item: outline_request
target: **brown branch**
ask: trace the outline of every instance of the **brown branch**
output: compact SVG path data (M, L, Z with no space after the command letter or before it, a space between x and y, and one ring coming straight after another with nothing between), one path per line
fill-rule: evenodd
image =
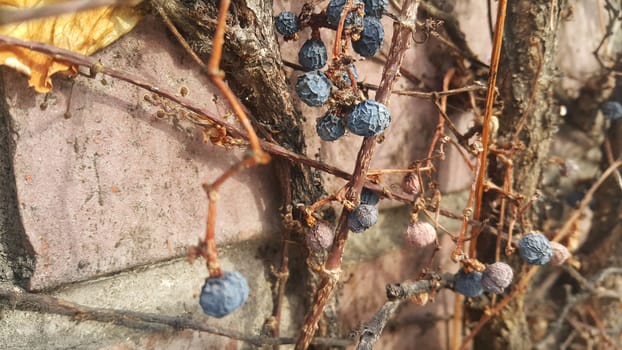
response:
M360 332L360 334L356 350L371 350L376 342L380 337L387 323L392 317L399 306L402 304L403 300L387 301L374 316L370 321L365 324Z
M348 235L347 216L350 212L344 207L337 225L333 246L326 260L324 268L324 273L313 307L306 316L302 332L296 344L296 350L306 350L316 330L318 322L326 304L338 282L343 255ZM380 87L375 96L376 101L388 106L391 90L397 76L406 51L409 47L416 20L419 0L407 0L404 5L401 16L401 21L394 24L394 32L391 45L391 49L384 68ZM366 180L366 174L369 168L376 143L376 136L364 138L358 154L352 178L349 184L350 188L346 195L347 199L356 203L359 197L360 192Z
M481 138L482 150L480 154L480 158L475 189L474 220L480 220L482 212L482 205L485 179L486 175L490 137L490 123L494 105L497 77L503 40L503 35L506 16L507 0L499 0L491 60L486 101L486 106L483 121ZM469 256L474 258L476 254L477 239L478 231L471 231L474 238L471 242L469 252Z
M609 166L603 173L600 177L591 187L587 192L577 208L574 211L571 216L567 219L562 227L551 241L558 242L565 238L571 231L576 222L580 217L591 201L593 196L597 190L611 174L615 173L618 168L622 166L622 160L618 160Z
M442 288L450 288L454 280L453 274L445 274L436 278L420 280L413 282L406 282L399 284L390 284L386 285L386 291L388 300L376 313L371 320L364 324L362 328L358 333L360 334L356 350L363 350L373 349L374 345L380 337L384 328L402 302L418 294L425 293L434 293Z
M252 166L258 164L265 164L270 161L270 157L262 151L258 138L241 103L229 87L224 81L224 72L220 70L220 65L224 43L224 37L226 26L226 20L230 3L230 0L221 0L218 16L218 20L214 37L211 55L207 64L207 73L213 85L217 87L225 97L233 111L248 134L248 138L252 152L250 158L254 159L254 162L248 166Z
M172 328L176 330L188 329L208 333L242 341L256 346L284 344L293 344L293 338L272 338L261 336L250 336L235 330L213 326L206 323L209 318L195 319L176 316L165 316L157 314L114 309L90 307L42 294L29 293L18 288L0 287L0 301L9 307L14 309L61 315L70 317L75 320L84 321L89 320L113 324L135 329L159 330L163 328ZM352 341L347 339L315 338L311 343L319 345L343 346L352 345Z
M386 287L386 293L389 301L402 300L408 299L418 294L424 293L435 292L443 288L449 288L453 285L454 279L454 275L448 273L441 276L436 276L429 279L424 279L413 282L406 282L398 284L388 284Z

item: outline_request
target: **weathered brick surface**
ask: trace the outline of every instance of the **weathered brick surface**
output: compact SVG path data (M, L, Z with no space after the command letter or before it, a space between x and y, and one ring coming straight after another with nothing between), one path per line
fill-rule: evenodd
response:
M202 134L187 123L156 119L155 107L144 101L145 91L111 78L92 80L78 77L74 83L56 78L54 90L48 95L37 94L27 87L25 77L6 71L4 76L15 135L14 167L20 208L24 227L37 255L36 269L31 282L31 288L39 289L87 278L182 255L189 244L196 244L204 229L207 201L201 183L213 180L240 157L243 150L228 151L202 142ZM146 19L137 29L97 56L104 64L135 72L158 85L176 90L185 85L190 91L189 98L217 113L225 113L226 109L213 103L213 92L200 74L154 20ZM278 195L270 166L244 171L225 184L220 192L217 227L218 242L225 243L273 234L278 227L277 201Z
M154 115L158 109L144 100L145 91L108 77L93 80L79 77L73 82L60 78L54 80L54 90L48 95L37 94L27 87L25 78L7 70L4 74L7 85L7 95L15 131L15 170L19 203L25 231L36 253L37 260L31 288L39 289L84 279L166 259L184 254L186 247L197 242L203 231L207 202L201 184L218 176L241 156L242 150L227 151L202 142L202 134L187 123L172 118L160 120ZM132 32L97 55L103 64L134 72L161 86L176 90L183 86L189 87L190 97L216 115L228 112L221 102L213 103L214 91L192 63L154 19L147 18ZM271 234L278 230L278 190L269 166L245 171L222 186L217 223L218 241L222 243L238 241ZM379 145L372 167L406 167L412 160L422 157L429 132L423 131L433 109L429 102L395 95L390 102L394 127L388 131L385 142ZM362 138L352 135L333 143L320 143L315 134L315 117L323 110L305 108L310 155L320 154L320 160L351 171ZM381 64L369 60L358 64L361 80L376 83L380 80ZM424 54L415 49L405 62L409 69L433 72ZM343 185L343 181L327 176L326 191L333 192ZM283 46L286 56L297 51L293 42ZM396 90L413 87L402 78L396 85ZM384 179L387 184L400 182L398 177ZM297 73L288 72L294 80Z

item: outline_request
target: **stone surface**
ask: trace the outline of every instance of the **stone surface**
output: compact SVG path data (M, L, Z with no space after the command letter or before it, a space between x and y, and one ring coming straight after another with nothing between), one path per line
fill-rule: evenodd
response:
M48 95L37 94L26 86L26 77L4 70L6 93L15 133L14 168L18 198L24 229L37 255L36 267L31 282L31 289L40 289L110 273L183 255L188 245L196 244L204 231L207 202L201 183L213 180L241 157L243 149L228 150L203 143L201 131L174 117L161 120L154 115L158 109L144 100L145 91L109 77L93 79L78 77L73 83L60 78L54 79L55 89ZM160 86L175 90L185 85L190 92L189 97L215 114L228 112L221 102L214 104L212 91L199 71L167 36L159 22L147 18L131 33L97 55L103 64L133 72ZM225 183L220 190L217 218L217 242L226 243L269 235L278 230L278 192L269 165L244 171Z
M345 336L360 323L367 321L385 300L384 285L415 277L434 249L430 247L421 249L404 248L401 233L408 223L408 208L402 207L382 211L379 223L362 235L353 235L347 244L341 290L338 294L342 332ZM156 331L131 329L92 321L77 322L62 316L4 309L0 321L0 343L11 349L65 349L69 348L118 350L159 349L250 349L245 343L218 336L190 331ZM73 284L51 292L53 296L86 306L153 313L172 316L204 317L198 302L199 293L207 272L202 259L191 265L183 260L154 264L100 279ZM271 266L277 263L279 242L263 239L221 246L220 259L224 269L235 269L246 277L251 291L248 302L231 315L222 319L206 318L208 324L232 329L247 334L258 335L265 320L272 311ZM431 324L438 326L425 331L425 344L437 345L444 326L428 316L428 312L444 315L452 310L450 294L448 299L443 291L434 304L422 308L408 304L396 317L381 339L382 348L401 349L406 344L412 344L413 337L423 341L418 331ZM300 328L303 301L306 291L299 275L291 274L283 309L281 336L293 336ZM457 268L449 264L447 250L454 246L446 236L433 267L439 266L445 271L452 271ZM451 230L455 229L458 221L443 220L441 224ZM446 201L458 205L464 198L447 196ZM295 257L300 248L291 250L293 264L302 262Z
M224 249L221 255L221 262L224 269L235 269L245 276L248 281L251 292L248 302L228 317L217 319L204 316L198 301L200 290L207 273L203 260L197 260L192 266L183 259L121 273L111 277L76 284L53 292L53 296L86 306L152 313L171 316L182 316L205 321L209 325L235 330L247 335L258 335L266 317L272 312L271 286L266 282L270 272L262 262L266 258L261 252L267 250L257 241L233 245ZM126 328L106 323L73 320L67 317L55 315L4 309L0 321L0 343L3 349L25 350L30 349L85 349L206 349L210 350L225 349L249 349L244 343L211 334L188 331L175 331L169 328L155 332L147 328L142 330ZM286 303L282 320L284 329L289 328L290 313Z

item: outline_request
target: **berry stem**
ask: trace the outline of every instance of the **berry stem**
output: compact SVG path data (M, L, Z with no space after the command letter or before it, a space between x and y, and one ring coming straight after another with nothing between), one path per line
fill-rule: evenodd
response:
M333 51L333 57L335 59L341 55L341 45L342 35L346 18L349 13L352 6L353 0L347 0L342 9L339 24L336 30Z
M255 159L253 158L247 157L235 164L218 177L213 183L203 185L205 191L206 191L209 203L208 204L207 222L205 234L205 243L206 247L205 254L206 262L210 277L218 277L223 275L217 260L217 250L215 240L215 234L216 214L218 195L217 190L225 181L243 169L255 165Z
M431 143L429 148L427 157L428 159L428 166L431 166L431 159L437 144L438 140L444 135L445 123L445 119L447 104L447 95L445 95L440 97L440 101L438 123ZM450 68L445 75L443 81L443 91L448 91L449 88L449 84L455 73L455 68Z
M216 28L213 41L212 52L207 65L207 73L213 85L217 87L227 100L230 106L247 132L249 141L252 151L252 158L255 162L251 165L262 164L267 164L270 160L270 156L262 150L257 136L244 109L243 109L239 100L224 81L224 72L219 69L224 43L224 36L226 28L226 19L230 3L230 0L221 0L219 10Z

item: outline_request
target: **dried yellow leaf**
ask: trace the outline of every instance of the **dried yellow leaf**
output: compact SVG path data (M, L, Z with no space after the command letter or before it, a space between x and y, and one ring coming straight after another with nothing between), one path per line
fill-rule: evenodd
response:
M128 32L137 24L141 17L141 13L133 8L129 7L102 7L96 9L65 15L0 26L0 33L20 39L45 43L86 55L90 55L96 51L109 45L120 37ZM29 84L38 92L49 92L52 87L51 76L57 72L66 72L70 74L76 74L77 68L71 64L54 59L47 55L22 48L4 45L0 45L0 65L5 65L13 68L29 76ZM58 3L58 0L0 0L0 6L8 8L27 8Z

